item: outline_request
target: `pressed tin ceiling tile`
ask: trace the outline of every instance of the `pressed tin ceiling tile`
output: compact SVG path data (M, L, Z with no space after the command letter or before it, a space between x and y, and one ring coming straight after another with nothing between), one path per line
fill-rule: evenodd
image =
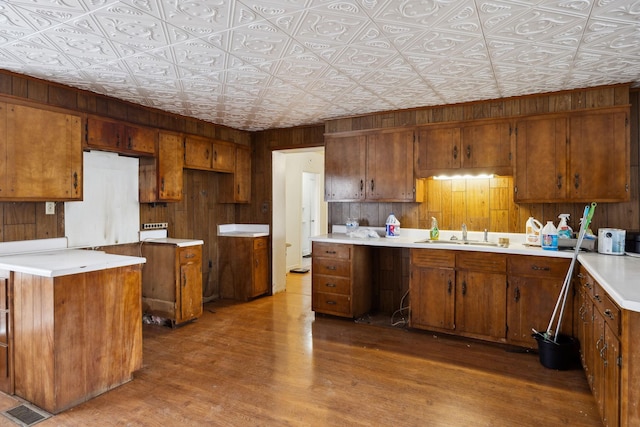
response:
M624 82L640 85L640 0L208 0L14 0L0 2L0 68L50 80L239 129L254 130L310 124L341 116L520 95Z

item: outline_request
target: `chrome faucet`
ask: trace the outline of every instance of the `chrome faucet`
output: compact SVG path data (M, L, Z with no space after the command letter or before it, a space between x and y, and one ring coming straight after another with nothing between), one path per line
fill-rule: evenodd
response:
M485 227L484 232L484 240L483 240L484 242L488 242L488 231Z
M462 239L463 241L467 241L467 227L465 223L463 223L461 229L462 227Z

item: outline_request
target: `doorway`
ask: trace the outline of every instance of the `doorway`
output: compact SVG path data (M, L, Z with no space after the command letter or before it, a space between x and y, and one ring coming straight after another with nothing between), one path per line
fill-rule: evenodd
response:
M303 255L311 253L310 237L327 233L327 204L324 200L324 147L272 151L273 214L272 223L272 253L273 293L281 292L286 289L286 276L290 270L304 265Z

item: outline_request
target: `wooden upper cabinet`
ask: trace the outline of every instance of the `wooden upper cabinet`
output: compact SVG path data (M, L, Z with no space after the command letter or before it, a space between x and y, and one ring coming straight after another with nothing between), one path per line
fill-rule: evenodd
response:
M233 173L235 169L235 156L236 158L235 144L223 141L192 135L188 135L185 139L185 151L184 164L185 168L207 170L220 172Z
M409 202L419 201L422 192L418 191L413 171L413 131L393 131L343 136L330 135L325 138L325 201L376 201Z
M235 170L233 174L221 174L219 178L219 203L249 203L251 199L251 147L242 145L235 145Z
M373 201L379 200L390 201L415 201L416 184L414 179L413 164L413 131L398 131L372 134L367 136L367 153L365 199Z
M359 136L345 137L329 136L325 137L325 201L345 201L364 200L364 194L366 163L366 135L357 135Z
M0 107L0 200L49 201L81 200L83 195L82 188L82 121L80 116L54 110L49 110L14 104L2 103Z
M85 125L85 148L117 152L121 154L142 155L154 155L156 151L156 145L158 137L158 130L156 129L132 125L117 121L88 116Z
M164 131L160 131L159 134L157 157L140 157L139 188L140 186L139 199L141 203L165 202L170 201L178 201L182 200L184 144L182 135L176 133Z
M515 174L514 196L515 202L540 202L565 199L567 181L566 167L567 155L567 116L545 116L523 119L517 122Z
M606 202L627 201L630 196L629 186L630 180L630 133L628 121L629 106L525 118L517 122L515 182L515 202L541 203L548 202L590 202L595 201Z
M485 173L494 173L500 175L512 175L511 152L511 126L508 120L496 120L492 119L452 124L438 124L423 126L418 129L415 147L415 173L417 178L426 178L434 175L468 173L474 174Z
M623 109L610 109L597 112L574 113L570 119L569 138L570 144L568 186L568 198L573 201L600 201L604 202L625 201L630 199L629 185L630 181L630 133L628 120L629 112L628 107Z

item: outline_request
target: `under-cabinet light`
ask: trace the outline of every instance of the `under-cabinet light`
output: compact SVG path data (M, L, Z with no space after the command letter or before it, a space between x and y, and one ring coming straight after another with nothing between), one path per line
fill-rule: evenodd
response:
M438 180L443 180L464 179L489 179L494 177L494 174L479 174L477 175L454 175L450 176L448 175L444 175L434 176L433 179Z

